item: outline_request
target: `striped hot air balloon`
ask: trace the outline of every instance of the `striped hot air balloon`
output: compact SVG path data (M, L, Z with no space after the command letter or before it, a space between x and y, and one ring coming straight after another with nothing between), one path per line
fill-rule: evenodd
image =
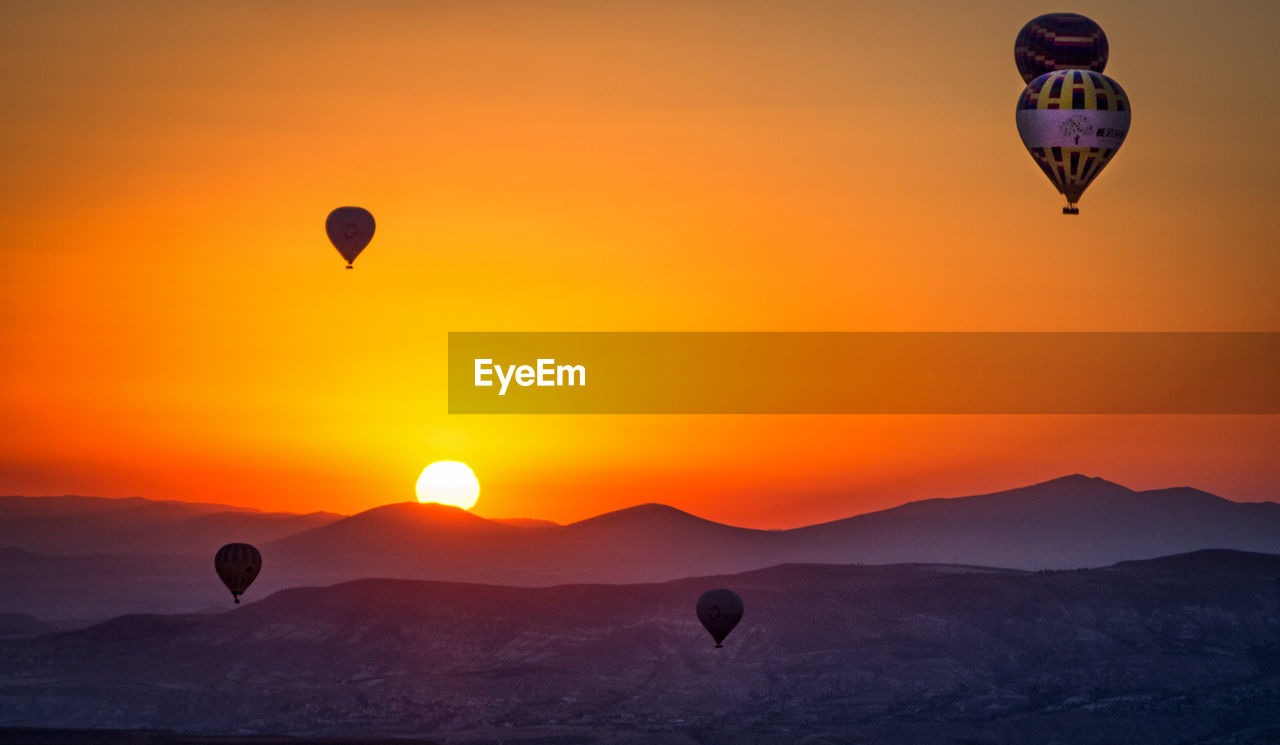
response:
M240 602L239 598L260 573L262 562L260 552L253 546L246 543L229 543L220 548L215 555L215 571L232 594L236 604Z
M1017 128L1024 144L1042 170L1066 198L1068 206L1063 208L1064 214L1078 214L1077 203L1084 191L1113 157L1125 139L1130 125L1130 103L1120 84L1100 73L1084 70L1060 70L1037 77L1025 88L1018 101L1016 115Z
M1045 73L1066 69L1084 69L1101 73L1108 62L1109 48L1106 36L1097 23L1087 17L1072 13L1050 13L1033 18L1021 29L1016 38L1014 51L1017 68L1024 81L1029 82Z

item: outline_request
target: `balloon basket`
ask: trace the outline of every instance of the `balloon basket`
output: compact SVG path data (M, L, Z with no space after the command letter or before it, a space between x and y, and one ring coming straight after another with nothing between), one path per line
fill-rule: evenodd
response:
M716 649L720 649L723 648L723 645L719 643L718 642L715 646Z
M1078 207L1072 206L1066 206L1062 208L1062 213L1065 215L1078 215L1079 211Z
M351 264L350 264L348 264L345 268L349 270L354 268L353 267Z

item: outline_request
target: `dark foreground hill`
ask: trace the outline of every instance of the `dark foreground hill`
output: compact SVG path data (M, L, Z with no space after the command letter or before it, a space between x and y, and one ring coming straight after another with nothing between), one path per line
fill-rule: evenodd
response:
M1264 743L1280 735L1280 556L1209 551L1100 569L1035 573L940 565L859 566L787 565L734 575L637 585L574 585L540 589L392 580L363 580L330 587L287 590L226 614L122 617L87 629L0 643L0 726L159 728L198 733L421 737L451 743L1012 743ZM741 625L718 651L692 616L695 597L715 585L737 589L748 609Z
M224 736L190 735L167 730L102 730L0 727L0 742L10 745L440 745L434 741L398 738L296 738L276 735L260 736Z

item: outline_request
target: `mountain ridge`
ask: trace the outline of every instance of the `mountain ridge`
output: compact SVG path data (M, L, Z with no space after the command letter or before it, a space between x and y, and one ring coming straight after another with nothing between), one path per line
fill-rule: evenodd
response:
M227 516L213 512L181 522L195 537L162 525L147 530L175 533L149 545L156 556L140 553L145 542L129 539L115 555L88 544L63 545L64 553L33 551L31 534L23 553L0 565L0 612L24 612L42 619L97 618L128 612L195 610L226 604L226 591L211 577L210 556L224 542L249 539L263 552L263 570L246 597L250 599L289 587L319 585L375 577L543 587L572 583L628 584L742 572L786 563L967 565L1033 570L1107 566L1118 562L1215 548L1280 553L1280 503L1236 503L1188 486L1138 492L1105 479L1076 475L984 495L915 501L895 508L787 530L767 531L722 524L664 504L644 503L568 524L513 525L445 505L401 502L293 530L290 516L256 515L259 540L217 524ZM136 534L116 527L112 541Z
M758 533L782 533L809 529L873 515L885 515L959 504L974 500L1023 501L1027 498L1044 500L1065 497L1078 497L1082 490L1089 492L1094 500L1107 496L1196 497L1215 504L1280 506L1276 500L1234 501L1188 485L1174 486L1138 491L1100 477L1074 473L1018 487L972 495L916 499L891 507L791 528L750 528L716 521L663 502L647 502L620 508L566 523L560 523L540 518L489 518L453 506L430 502L405 501L378 505L349 515L318 510L305 513L275 511L267 512L254 508L214 503L138 497L116 498L73 495L47 496L0 496L0 521L24 514L9 507L17 500L26 500L33 503L45 500L66 500L103 506L91 512L118 512L133 508L152 506L173 506L202 512L206 518L222 513L245 513L284 518L327 518L337 522L392 510L424 508L441 510L441 514L461 513L484 522L510 526L567 527L605 522L641 515L661 515L698 521Z

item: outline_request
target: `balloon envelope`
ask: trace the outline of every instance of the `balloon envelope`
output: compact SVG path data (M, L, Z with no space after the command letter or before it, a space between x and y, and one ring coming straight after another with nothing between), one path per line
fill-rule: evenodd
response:
M369 243L375 230L374 217L366 210L359 207L340 207L333 210L327 217L325 227L329 239L350 267L352 263Z
M1071 13L1050 13L1033 18L1020 31L1015 40L1015 62L1024 82L1029 82L1043 74L1061 69L1083 69L1101 73L1105 68L1109 54L1107 38L1099 25L1087 17Z
M742 618L744 609L741 598L735 592L725 589L715 589L704 592L698 599L696 605L696 613L699 620L711 635L719 648L724 639L736 626Z
M231 543L223 546L216 554L214 563L217 574L231 592L236 603L239 603L239 598L258 575L262 565L261 556L255 547L246 543Z
M1113 157L1125 139L1129 128L1131 112L1128 97L1118 83L1102 74L1083 70L1062 70L1045 74L1033 80L1019 97L1016 113L1017 128L1024 145L1049 179L1073 206L1084 191Z

